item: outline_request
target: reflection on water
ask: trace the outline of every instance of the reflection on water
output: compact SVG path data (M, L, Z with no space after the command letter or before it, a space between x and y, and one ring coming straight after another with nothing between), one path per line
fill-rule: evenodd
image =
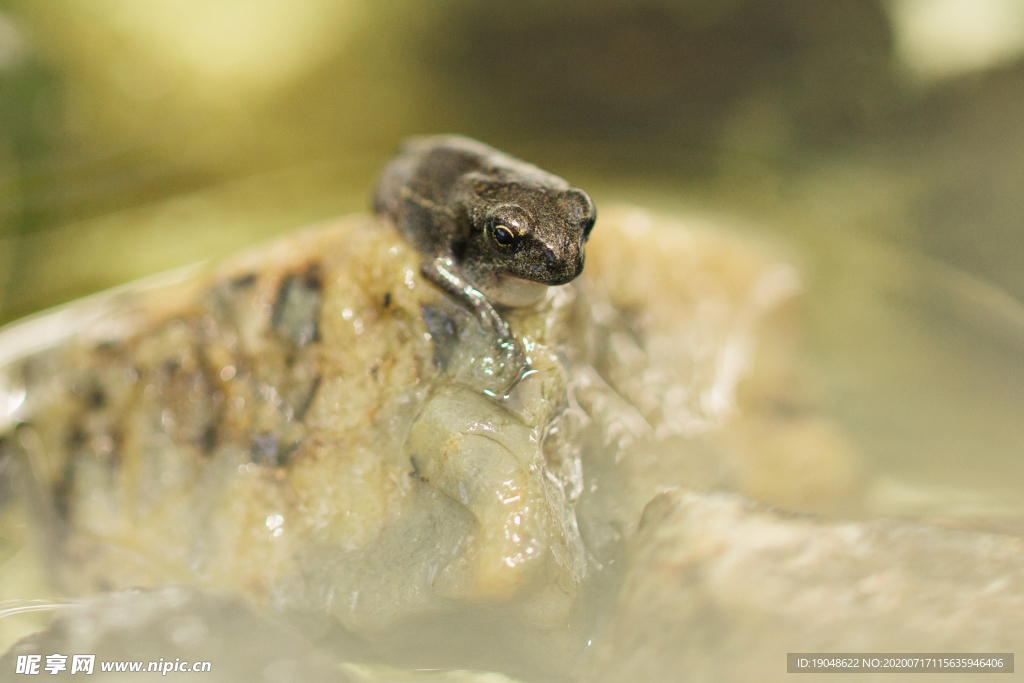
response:
M875 248L860 257L871 260L857 269L859 273L874 272L874 276L855 285L866 290L862 304L867 308L861 316L839 318L833 315L819 354L830 378L836 413L873 460L876 470L897 481L907 491L889 498L880 491L876 501L879 514L941 513L971 515L1023 514L1019 496L1024 487L1024 469L1019 461L1024 431L1018 418L1024 405L1024 310L1016 300L992 284L914 254Z

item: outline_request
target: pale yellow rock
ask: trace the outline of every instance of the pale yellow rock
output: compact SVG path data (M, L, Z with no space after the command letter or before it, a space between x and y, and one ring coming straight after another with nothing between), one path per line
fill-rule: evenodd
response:
M8 366L8 377L29 389L18 432L11 435L38 473L41 498L51 501L53 524L73 532L53 550L73 590L88 591L176 580L241 591L259 600L330 610L350 628L377 628L396 618L452 600L483 603L525 601L531 620L565 621L583 571L564 525L565 510L551 511L540 441L558 389L539 386L562 381L558 364L543 359L545 325L536 328L533 374L507 399L491 397L439 374L421 308L451 306L418 276L417 259L388 226L355 218L295 235L168 288L124 294L115 307L56 346ZM393 544L405 536L424 536L416 526L427 521L443 530L418 540L419 556ZM536 608L534 596L550 594L547 583L557 586L557 609ZM496 441L472 436L487 419L497 419ZM473 471L482 472L471 497L460 496L459 488L473 487ZM406 433L414 419L420 427L406 445ZM477 422L466 423L468 406L476 406ZM432 416L456 422L430 428ZM405 587L395 596L383 584L388 582ZM131 325L111 325L114 318L131 319ZM547 316L551 303L532 315Z
M722 488L804 509L857 504L863 475L855 449L810 399L799 352L799 275L784 259L731 235L627 207L602 209L580 280L549 291L539 305L506 313L531 370L504 395L510 367L470 316L419 277L419 259L387 224L359 215L297 233L219 265L86 300L0 332L0 387L8 404L23 391L24 399L7 418L4 456L22 459L35 482L33 498L61 586L72 593L100 593L125 586L181 582L232 592L265 607L327 619L362 637L388 639L396 648L427 636L457 644L500 642L490 661L565 673L585 647L596 612L578 601L587 581L623 556L648 501L667 487Z

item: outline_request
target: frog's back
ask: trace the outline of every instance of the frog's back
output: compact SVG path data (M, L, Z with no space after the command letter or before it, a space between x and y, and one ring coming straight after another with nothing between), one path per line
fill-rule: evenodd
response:
M500 153L476 141L458 136L426 136L410 138L404 142L397 156L389 162L380 174L374 193L374 210L400 223L411 195L431 203L439 209L447 207L451 204L450 193L457 181L468 173L485 169L489 155Z
M466 197L466 179L471 176L479 181L488 181L496 184L561 191L569 189L569 184L561 178L473 139L455 135L411 137L403 143L398 155L383 169L375 188L373 204L375 212L391 219L406 238L422 252L435 252L449 244L456 227L457 214Z

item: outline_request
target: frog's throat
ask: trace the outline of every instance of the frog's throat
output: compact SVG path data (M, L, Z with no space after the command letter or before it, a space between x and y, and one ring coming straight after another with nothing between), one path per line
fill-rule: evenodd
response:
M534 305L544 297L549 285L529 280L510 276L496 276L477 283L479 290L494 304L510 307L520 307Z

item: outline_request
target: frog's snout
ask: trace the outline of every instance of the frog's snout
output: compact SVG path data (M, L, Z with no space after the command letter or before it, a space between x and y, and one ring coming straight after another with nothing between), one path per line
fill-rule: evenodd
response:
M567 270L571 275L570 279L574 278L580 275L583 269L585 260L585 254L583 249L581 247L576 251L575 258L569 260Z
M549 248L544 250L540 260L540 273L537 279L553 286L565 284L576 278L583 270L585 256L582 248L571 249L568 253Z

